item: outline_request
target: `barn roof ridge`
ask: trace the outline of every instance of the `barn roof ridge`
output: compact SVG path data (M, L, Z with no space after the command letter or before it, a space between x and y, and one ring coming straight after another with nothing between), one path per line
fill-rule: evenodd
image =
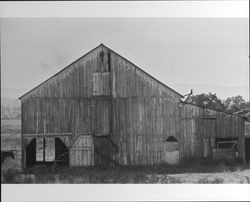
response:
M26 95L42 85L57 75L65 70L73 64L79 60L83 58L98 48L102 46L103 47L104 47L115 54L131 64L144 73L148 76L150 77L165 87L172 91L178 95L182 98L183 98L183 95L182 95L162 82L157 79L151 75L135 64L118 53L112 49L102 43L100 43L100 44L83 55L77 59L72 62L68 65L53 75L51 76L47 79L30 90L18 98L19 99L21 99L26 96Z

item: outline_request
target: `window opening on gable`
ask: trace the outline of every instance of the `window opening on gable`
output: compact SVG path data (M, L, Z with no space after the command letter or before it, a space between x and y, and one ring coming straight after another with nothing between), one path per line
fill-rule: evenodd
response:
M108 52L108 62L107 60L108 66L108 72L112 71L111 70L111 59L110 52Z
M101 62L103 62L104 58L104 51L101 51L100 54Z
M164 141L167 142L178 142L178 141L174 136L170 136Z

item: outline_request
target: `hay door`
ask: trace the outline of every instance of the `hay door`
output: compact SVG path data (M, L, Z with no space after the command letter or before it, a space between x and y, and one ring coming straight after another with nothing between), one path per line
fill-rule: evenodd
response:
M76 141L69 150L69 160L70 166L93 166L94 164L94 147L93 140L92 136L88 135L80 135Z
M93 75L93 96L106 96L111 95L110 82L110 72L94 72Z
M180 159L179 143L177 139L175 137L171 136L170 136L165 140L164 145L164 153L163 158L164 156L164 162L168 164L178 164Z

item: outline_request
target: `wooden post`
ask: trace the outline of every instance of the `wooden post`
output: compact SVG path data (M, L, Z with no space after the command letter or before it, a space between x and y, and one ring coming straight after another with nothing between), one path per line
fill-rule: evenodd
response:
M23 123L24 117L24 113L22 112L24 112L23 108L24 108L22 101L21 102L21 170L24 170L26 167L26 146L25 141L23 136L24 126L24 121Z
M114 105L113 100L113 69L111 67L111 56L109 51L108 54L108 67L110 74L110 98L111 96L110 103L110 114L109 112L110 118L110 125L109 129L110 128L109 134L111 137L111 133L113 135L113 109Z
M43 138L43 162L45 162L45 146L46 146L45 142L45 138Z

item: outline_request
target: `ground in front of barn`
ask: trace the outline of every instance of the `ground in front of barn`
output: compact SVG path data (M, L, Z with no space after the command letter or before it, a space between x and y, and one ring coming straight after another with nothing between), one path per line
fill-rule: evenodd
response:
M90 167L86 168L82 167L56 167L36 166L32 168L21 171L21 149L20 120L1 120L1 150L14 150L15 159L9 158L6 159L1 167L2 174L1 177L1 182L6 184L9 183L47 183L51 184L56 183L134 183L199 183L203 184L210 183L215 183L219 184L226 183L246 183L250 184L250 165L243 165L238 163L226 162L217 162L211 163L194 161L184 165L173 166L169 165L151 166L123 167L112 167L106 168Z

